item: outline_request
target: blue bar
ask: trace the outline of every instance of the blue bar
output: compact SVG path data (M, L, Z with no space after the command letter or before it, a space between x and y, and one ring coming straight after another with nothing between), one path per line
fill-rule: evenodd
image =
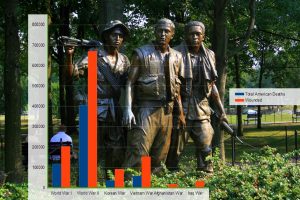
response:
M53 163L52 166L52 186L55 187L61 187L61 164L59 163Z
M79 186L82 187L88 187L88 109L87 105L80 105L79 108Z
M238 96L244 96L244 93L242 92L236 92L235 95Z
M106 187L109 188L114 188L115 186L115 181L113 180L107 180L106 183Z
M132 177L133 181L133 187L142 187L142 181L141 176L134 176Z

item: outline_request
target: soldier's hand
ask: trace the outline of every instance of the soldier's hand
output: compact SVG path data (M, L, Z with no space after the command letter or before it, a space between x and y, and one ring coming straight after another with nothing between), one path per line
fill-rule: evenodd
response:
M73 55L74 53L75 47L73 46L65 46L65 50L67 55Z
M79 70L78 67L74 67L74 69L73 76L77 78L83 77L85 73L84 69L80 68Z
M127 126L127 128L131 129L131 124L133 124L131 123L136 124L136 123L135 117L131 109L127 109L124 111L123 120L123 125L126 126Z
M183 130L184 129L186 128L186 123L185 116L182 114L181 114L178 119L178 124L179 128Z
M222 113L221 117L220 115L220 123L224 122L223 121L227 123L228 125L229 123L229 122L225 113Z

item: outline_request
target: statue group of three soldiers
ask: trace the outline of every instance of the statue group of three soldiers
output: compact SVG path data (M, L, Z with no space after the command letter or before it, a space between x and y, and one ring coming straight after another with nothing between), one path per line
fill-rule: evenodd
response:
M175 25L171 20L164 18L159 20L155 26L155 40L151 43L135 49L130 63L126 55L119 52L119 48L129 36L129 30L122 22L115 20L108 23L101 34L103 44L102 48L97 48L98 56L98 159L106 161L104 165L105 170L113 170L117 168L141 168L141 156L151 156L151 166L154 173L160 171L163 162L169 170L177 170L180 155L189 136L193 139L196 149L197 169L203 171L211 173L213 169L211 163L205 159L212 154L211 143L214 132L211 123L211 110L209 104L210 98L216 105L221 115L221 120L228 121L215 84L217 76L214 52L206 48L203 43L205 36L205 27L203 23L196 21L191 21L185 25L185 39L181 44L173 49L169 45L175 33ZM116 89L124 87L125 94L124 99L125 104L122 109L120 105L120 90ZM74 50L72 46L67 48L67 57L72 57ZM67 65L73 65L70 58ZM124 132L124 126L129 130ZM102 67L109 70L101 69Z

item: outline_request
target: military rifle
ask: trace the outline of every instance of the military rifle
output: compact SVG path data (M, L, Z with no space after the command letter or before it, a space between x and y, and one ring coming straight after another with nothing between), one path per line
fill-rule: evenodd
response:
M244 143L236 134L236 133L230 126L227 122L223 121L222 120L221 125L222 129L227 133L238 140L241 144L245 144ZM220 113L215 112L212 108L210 108L212 115L215 115L217 119L220 119L221 118L219 114Z
M97 47L102 46L102 43L98 41L94 40L79 39L71 37L65 36L60 36L59 35L58 40L61 41L64 46L81 46L89 48Z
M99 47L103 45L101 42L95 40L91 40L79 39L66 36L60 36L58 39L62 42L64 46L82 46L87 48L88 49L95 48ZM99 59L98 66L100 63L101 67L97 68L102 72L104 76L111 85L114 90L116 93L120 93L120 87L119 89L120 84L118 79L115 78L110 68L107 60L105 60L103 56L100 56ZM85 59L86 56L85 56L79 61L82 62L84 58ZM83 69L86 67L82 67Z

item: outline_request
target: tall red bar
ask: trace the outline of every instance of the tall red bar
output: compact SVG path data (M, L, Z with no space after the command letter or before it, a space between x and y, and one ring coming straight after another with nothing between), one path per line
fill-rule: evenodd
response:
M88 54L88 187L97 187L97 51L89 51Z
M115 169L115 187L119 187L120 188L124 187L124 169Z
M141 171L142 187L151 187L151 157L147 156L142 156L141 161L141 169L142 167Z
M70 146L62 146L61 149L61 187L70 187Z

